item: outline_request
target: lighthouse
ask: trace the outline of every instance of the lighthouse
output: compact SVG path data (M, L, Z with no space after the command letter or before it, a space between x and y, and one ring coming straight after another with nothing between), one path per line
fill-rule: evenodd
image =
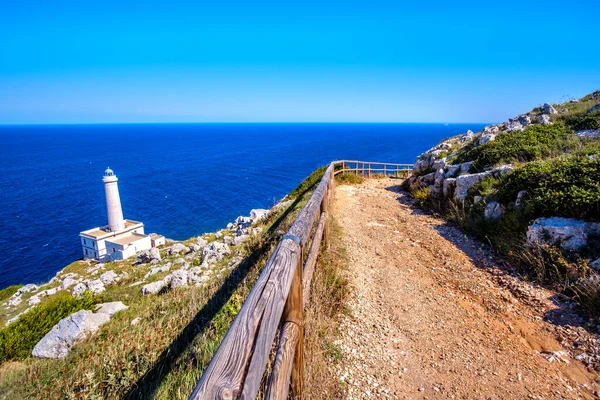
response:
M103 179L106 201L108 224L81 232L80 236L84 260L94 259L102 261L121 260L131 257L141 251L165 244L165 237L155 234L145 235L143 222L124 219L121 204L118 188L118 180L113 170L109 168L104 171Z
M111 168L107 168L104 173L103 181L105 189L106 201L108 220L108 224L110 232L115 232L123 230L125 227L122 210L118 188L118 179Z

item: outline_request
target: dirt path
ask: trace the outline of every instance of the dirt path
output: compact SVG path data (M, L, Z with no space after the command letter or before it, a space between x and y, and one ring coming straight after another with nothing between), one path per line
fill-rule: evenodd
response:
M409 199L397 191L398 180L372 179L359 186L337 186L335 196L335 215L344 232L343 239L351 263L349 271L352 289L348 315L342 320L342 339L338 342L343 358L337 374L347 389L347 398L381 398L534 399L595 398L594 393L600 388L594 381L599 378L576 359L556 340L556 326L543 320L544 314L557 307L550 300L552 293L519 280L496 268L478 268L485 253L458 231L441 220L420 213L408 205Z

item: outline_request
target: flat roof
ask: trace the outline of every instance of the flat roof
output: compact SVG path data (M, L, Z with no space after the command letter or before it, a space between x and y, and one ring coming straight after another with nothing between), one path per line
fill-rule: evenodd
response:
M80 232L80 236L81 235L91 236L97 239L104 237L109 237L120 234L122 232L126 232L126 231L139 226L143 226L142 222L132 220L124 219L124 225L125 225L124 229L116 232L112 232L108 230L108 225L103 226Z
M126 245L140 240L147 237L148 236L140 234L134 233L129 233L124 235L109 239L105 240L108 242L122 245Z

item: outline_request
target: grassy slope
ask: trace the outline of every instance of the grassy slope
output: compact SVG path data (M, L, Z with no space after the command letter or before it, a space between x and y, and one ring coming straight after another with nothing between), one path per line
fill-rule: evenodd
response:
M490 176L471 188L464 205L450 202L438 202L430 198L423 188L415 186L412 191L422 205L433 208L448 218L458 223L462 228L489 243L524 273L576 299L594 315L600 315L595 304L600 304L600 287L590 288L589 278L595 274L588 266L589 262L600 256L599 239L592 237L588 247L577 253L567 253L556 248L546 246L536 249L527 248L524 244L528 225L536 218L554 216L584 219L588 221L600 221L600 140L579 138L573 134L575 130L600 128L600 111L589 115L586 111L600 101L589 95L576 102L553 105L562 113L550 116L555 124L548 126L534 125L521 132L502 133L495 140L479 146L468 144L453 150L454 154L449 158L455 163L473 161L470 172L477 172L500 164L511 163L516 167L515 171L500 178ZM501 203L505 211L500 221L486 221L483 215L486 202L497 201ZM515 201L520 191L524 191L521 207L516 207ZM535 109L530 114L534 119L540 109ZM485 202L474 201L478 196L484 198Z
M244 245L245 261L231 273L224 269L210 281L210 285L171 291L158 296L141 297L139 286L120 285L110 288L102 296L102 301L121 300L131 308L115 315L99 332L76 346L66 360L53 360L29 359L4 363L0 368L0 397L15 398L40 398L51 399L84 397L89 398L146 398L151 397L169 399L187 398L249 292L277 242L281 230L285 231L308 199L324 170L320 169L310 176L287 197L292 203L275 213L265 222L263 234ZM138 271L129 262L111 264L106 270L128 271L128 283L140 280L145 271ZM82 272L89 264L76 261L63 272ZM139 323L132 327L131 320L140 317ZM320 274L316 274L315 281L319 281Z

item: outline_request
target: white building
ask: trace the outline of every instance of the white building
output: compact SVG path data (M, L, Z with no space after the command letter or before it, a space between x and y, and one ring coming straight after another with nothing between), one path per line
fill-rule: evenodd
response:
M164 237L155 234L145 235L143 222L124 219L123 216L117 182L118 180L113 171L109 168L104 173L103 180L105 189L108 219L108 225L87 230L80 233L84 259L95 259L103 261L114 260L122 260L132 256L139 252L164 243Z

